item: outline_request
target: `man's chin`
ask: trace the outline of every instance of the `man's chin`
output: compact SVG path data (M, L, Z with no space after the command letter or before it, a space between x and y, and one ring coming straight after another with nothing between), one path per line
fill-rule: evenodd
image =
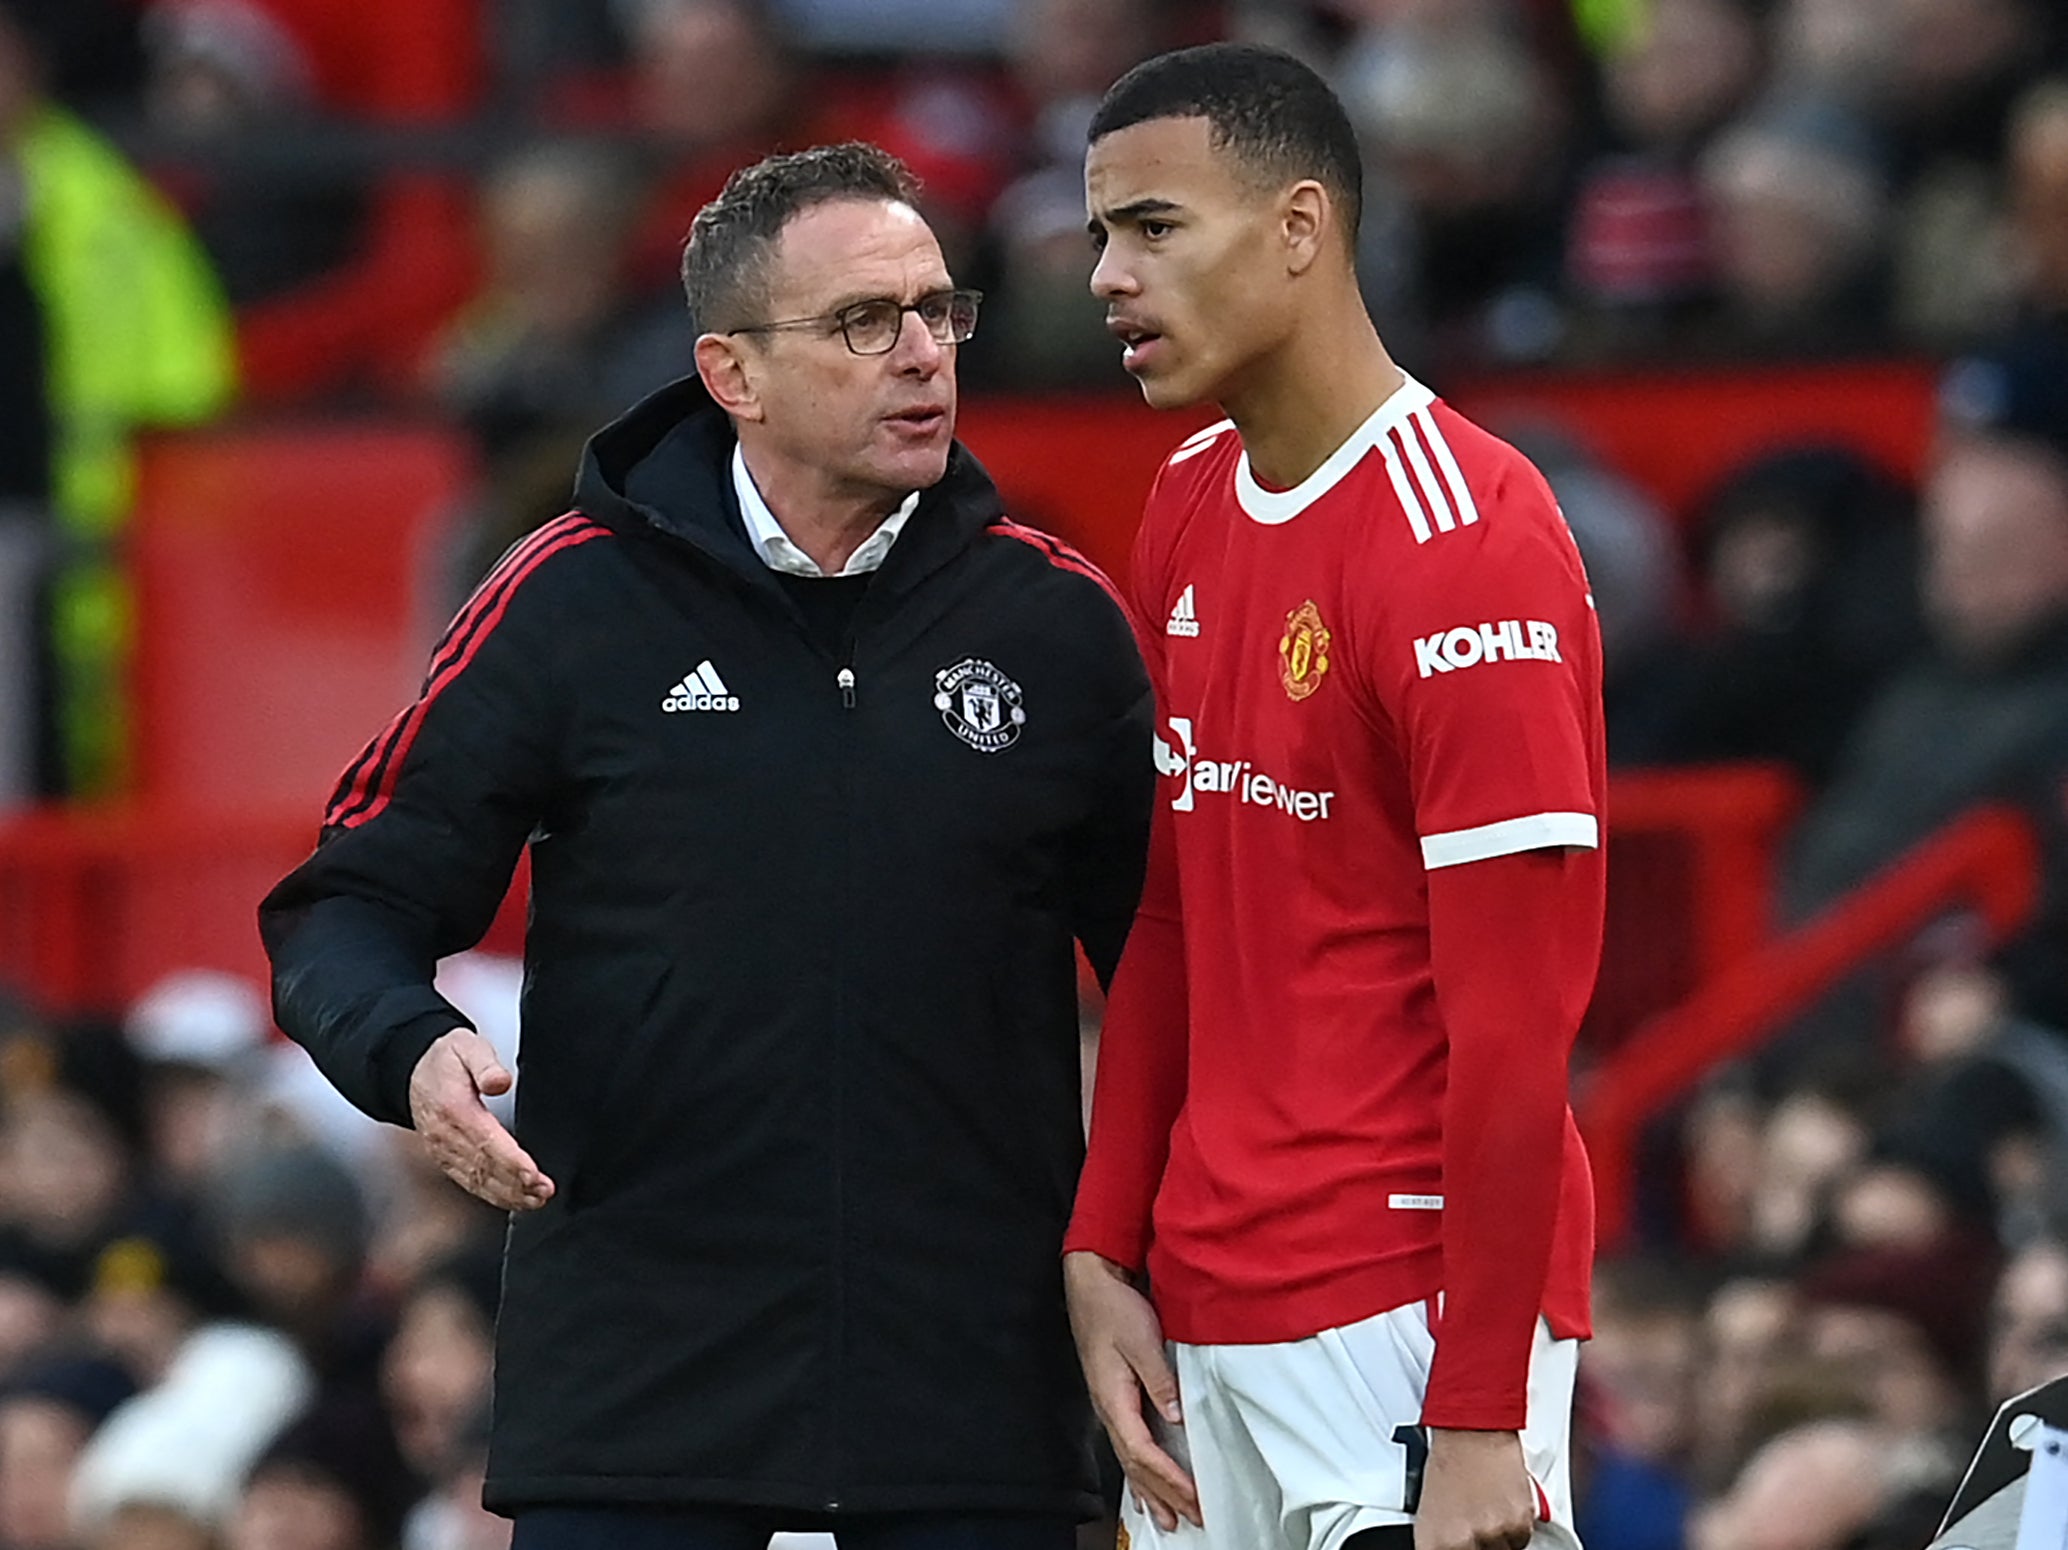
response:
M1174 410L1193 406L1203 401L1208 395L1197 389L1195 385L1177 376L1141 377L1138 381L1145 402L1156 410Z
M922 449L908 449L886 460L881 469L881 481L886 487L907 491L926 489L938 484L944 476L952 444L945 436L938 447L929 446Z

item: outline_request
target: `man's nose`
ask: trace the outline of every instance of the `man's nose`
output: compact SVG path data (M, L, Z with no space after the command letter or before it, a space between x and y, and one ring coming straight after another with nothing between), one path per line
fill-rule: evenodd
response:
M894 362L899 370L917 372L929 375L943 364L951 347L940 342L915 309L902 314L900 321L900 331L892 352Z
M1108 301L1138 293L1138 285L1118 251L1116 244L1109 244L1101 250L1090 279L1090 288L1095 297Z

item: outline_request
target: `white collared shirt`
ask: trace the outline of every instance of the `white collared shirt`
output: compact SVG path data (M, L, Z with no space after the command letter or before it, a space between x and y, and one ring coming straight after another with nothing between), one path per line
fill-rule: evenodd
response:
M741 448L736 443L731 462L733 484L750 539L761 560L773 571L808 577L863 575L879 568L919 502L920 492L914 490L850 556L840 573L828 573L789 538L760 493L746 465Z

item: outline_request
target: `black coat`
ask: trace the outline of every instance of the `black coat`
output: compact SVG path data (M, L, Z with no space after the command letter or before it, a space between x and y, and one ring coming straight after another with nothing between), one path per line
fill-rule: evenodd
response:
M692 380L657 393L589 444L576 513L515 549L447 633L421 698L345 774L317 850L261 906L280 1023L359 1107L406 1124L408 1072L456 1015L428 986L434 959L478 940L527 841L533 869L516 1133L559 1189L546 1208L513 1218L506 1261L487 1499L497 1509L575 1502L762 1504L824 1510L1092 1509L1086 1409L1063 1310L1058 1253L1082 1152L1073 938L1109 973L1137 900L1152 787L1150 690L1123 611L1098 576L1058 544L1006 522L988 476L958 447L863 595L844 650L819 647L790 593L750 550L729 483L730 426Z

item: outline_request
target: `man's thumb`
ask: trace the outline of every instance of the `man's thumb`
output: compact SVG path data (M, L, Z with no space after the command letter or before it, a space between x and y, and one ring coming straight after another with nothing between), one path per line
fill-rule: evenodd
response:
M1162 1352L1153 1348L1141 1351L1130 1350L1125 1353L1152 1405L1165 1420L1176 1423L1182 1420L1175 1376Z
M460 1042L459 1052L478 1092L490 1098L508 1092L515 1078L503 1065L491 1044L478 1036Z

